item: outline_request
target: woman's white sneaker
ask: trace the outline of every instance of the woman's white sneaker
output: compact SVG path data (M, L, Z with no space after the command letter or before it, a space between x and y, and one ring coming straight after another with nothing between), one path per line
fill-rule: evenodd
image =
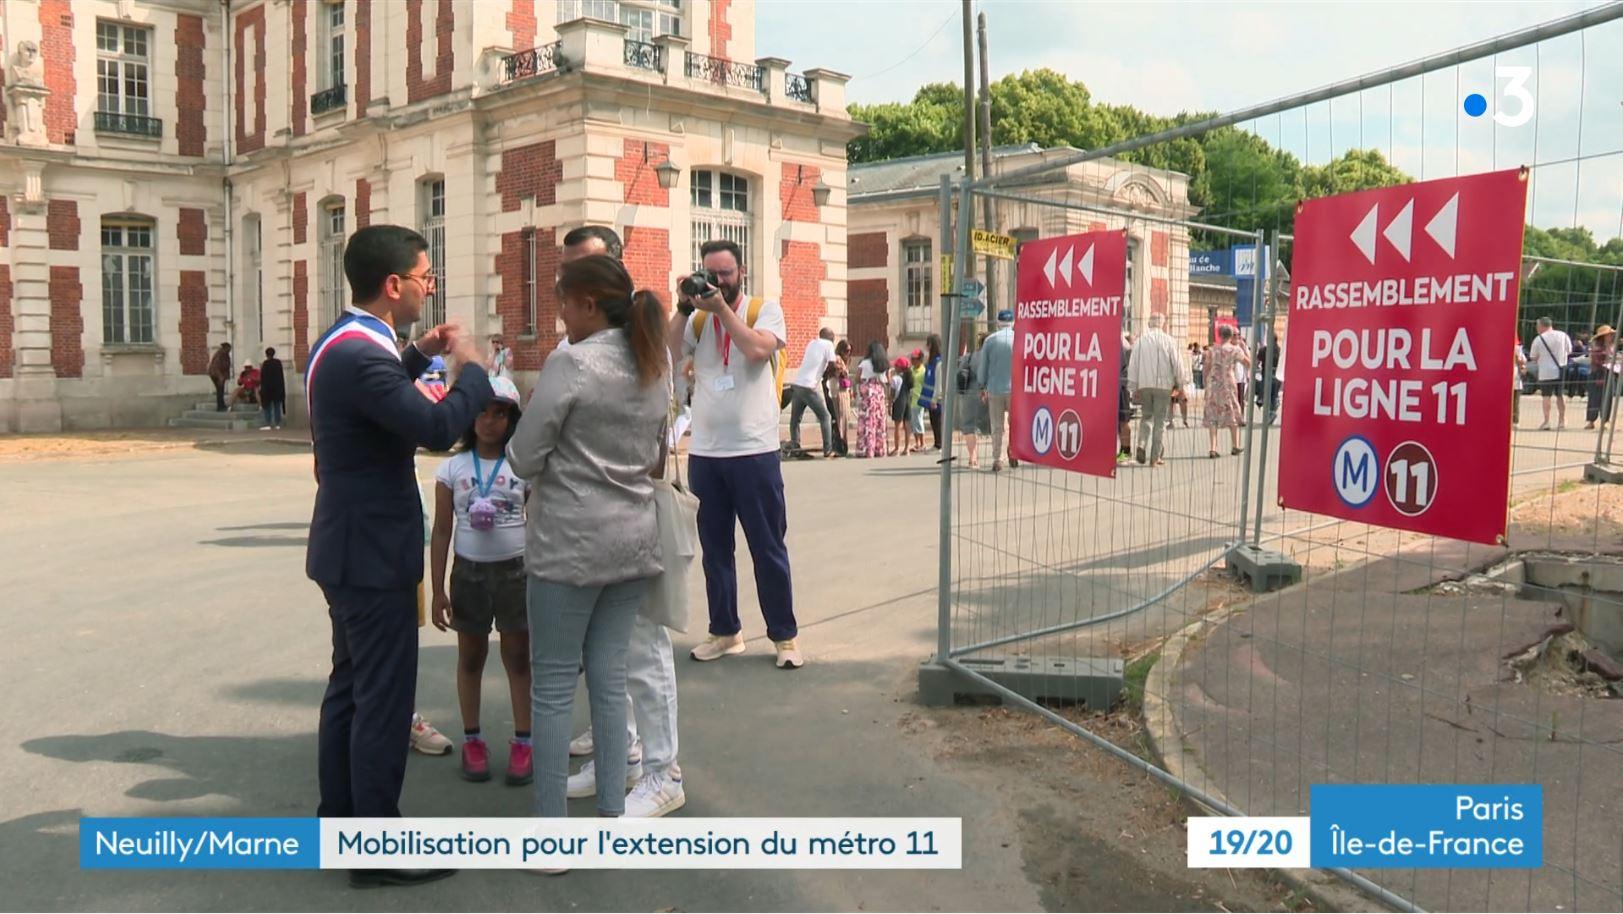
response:
M707 639L692 650L689 655L694 661L705 662L717 660L725 656L741 654L747 649L741 633L728 636L710 635Z
M593 755L594 749L593 730L589 727L584 733L572 740L569 744L568 752L571 757L588 757Z
M595 796L597 792L594 761L588 760L578 773L571 775L567 782L566 796L571 799L576 799ZM642 759L640 746L635 748L628 758L625 788L630 789L643 778Z
M626 799L624 816L628 818L650 818L664 816L681 808L685 803L685 795L681 778L665 772L652 772L637 781Z

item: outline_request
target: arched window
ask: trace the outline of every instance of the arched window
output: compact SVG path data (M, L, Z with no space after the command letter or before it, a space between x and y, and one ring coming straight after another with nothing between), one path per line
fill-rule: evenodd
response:
M155 271L155 234L153 221L142 217L120 216L103 219L101 230L101 266L103 321L103 342L110 344L154 343L153 291Z
M319 250L320 254L320 299L326 324L332 324L343 312L349 300L346 294L343 262L346 234L346 207L343 197L333 197L322 201L320 208Z
M749 178L745 175L711 169L695 169L691 174L691 216L693 259L696 270L701 264L700 246L706 241L716 239L731 240L740 247L747 276L754 276L754 267L752 247L753 221Z

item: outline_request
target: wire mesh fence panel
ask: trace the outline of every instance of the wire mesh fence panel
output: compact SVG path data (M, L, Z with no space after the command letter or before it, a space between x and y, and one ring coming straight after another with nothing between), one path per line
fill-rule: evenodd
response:
M1623 130L1605 86L1623 85L1623 24L1613 6L1264 107L1089 153L1069 153L1045 168L991 176L958 189L958 212L980 214L983 200L995 201L996 229L1028 242L1099 229L1128 232L1124 364L1155 314L1178 343L1190 381L1165 427L1151 428L1139 403L1124 397L1119 427L1084 431L1116 440L1121 464L1114 479L1008 462L1004 391L974 377L952 400L943 501L943 656L952 670L1069 728L1224 814L1307 816L1315 783L1542 784L1543 865L1536 869L1372 869L1337 873L1392 906L1458 910L1623 910L1623 489L1612 405L1620 386L1615 329L1623 324ZM1284 384L1290 349L1297 205L1304 198L1525 167L1528 198L1515 310L1516 353L1495 353L1511 415L1505 538L1490 546L1282 508L1280 443L1314 388ZM1086 717L1050 706L1078 673L1115 670L1126 678L1125 704L1144 724L1146 746L1116 746L1088 733ZM1277 558L1285 587L1262 593L1226 574L1243 553ZM976 352L989 317L981 314L949 328L949 373ZM1497 500L1501 481L1456 464L1438 484ZM1477 421L1455 432L1486 459L1508 446L1497 426ZM967 227L960 223L941 249L966 252ZM1408 259L1389 214L1376 227ZM999 674L1024 670L1021 686Z

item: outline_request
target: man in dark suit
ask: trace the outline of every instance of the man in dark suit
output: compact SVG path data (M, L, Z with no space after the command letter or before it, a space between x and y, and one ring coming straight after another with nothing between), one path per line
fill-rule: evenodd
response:
M278 429L282 427L285 405L286 388L282 362L276 358L274 347L265 349L266 358L260 365L261 378L259 395L262 408L262 430Z
M348 241L343 262L354 304L312 347L306 370L306 388L318 486L307 551L307 575L323 588L332 624L333 664L321 710L319 743L320 817L396 817L408 752L418 656L417 586L423 572L423 525L413 458L416 448L448 449L493 396L477 347L453 325L440 325L398 352L394 330L419 320L424 299L436 287L423 236L402 226L376 225L357 231ZM412 383L432 357L444 352L462 365L459 378L446 397L437 403L425 399ZM446 870L364 870L350 873L355 886L416 884L451 874Z

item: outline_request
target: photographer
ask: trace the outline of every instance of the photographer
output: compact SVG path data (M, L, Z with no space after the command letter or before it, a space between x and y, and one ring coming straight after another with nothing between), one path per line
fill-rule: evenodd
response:
M804 663L796 643L797 624L793 613L790 568L785 541L786 510L779 454L779 396L775 371L786 339L785 319L779 302L742 296L745 274L737 243L712 239L701 246L703 269L679 283L678 313L672 318L668 341L676 364L692 356L694 367L689 483L700 501L698 524L710 617L709 638L690 653L695 661L711 661L745 652L737 603L734 525L742 524L754 564L759 598L779 668L798 669Z

